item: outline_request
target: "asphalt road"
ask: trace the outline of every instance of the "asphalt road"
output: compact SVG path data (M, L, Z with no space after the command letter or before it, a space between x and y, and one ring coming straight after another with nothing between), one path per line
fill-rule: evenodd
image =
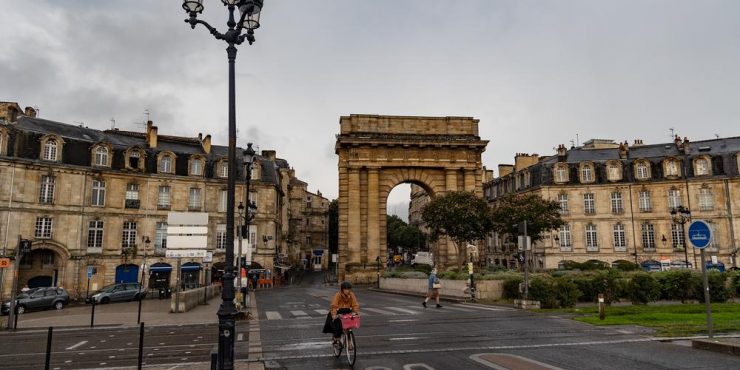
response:
M53 333L51 363L50 369L75 369L121 367L133 367L137 366L139 339L139 328L107 327L97 327L93 329L56 329ZM145 328L143 357L145 365L202 362L209 362L211 351L217 343L217 324L200 324L199 325L161 326ZM32 330L15 333L5 333L0 336L0 369L43 369L45 361L47 330ZM246 339L248 335L243 322L237 328L237 338L237 350L246 356Z
M559 317L531 313L508 308L468 304L443 303L444 308L423 308L419 298L382 293L360 288L354 290L361 304L362 324L355 332L358 349L358 359L354 369L481 369L500 368L523 369L695 369L740 368L740 357L691 349L685 341L664 343L653 338L648 330L638 327L596 327ZM336 287L325 287L318 278L314 280L307 278L303 286L261 291L257 294L261 343L261 356L266 362L266 368L309 369L336 369L349 368L345 356L335 360L331 353L330 335L321 333L330 299L336 291Z

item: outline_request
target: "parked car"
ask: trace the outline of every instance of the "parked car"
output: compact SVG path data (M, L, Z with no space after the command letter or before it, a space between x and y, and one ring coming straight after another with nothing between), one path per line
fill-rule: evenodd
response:
M104 287L87 299L88 304L93 302L103 304L111 302L124 301L128 301L142 299L146 297L146 290L141 287L139 283L119 283L110 285Z
M417 252L413 257L411 261L412 266L414 266L418 264L423 264L432 266L434 265L433 258L433 253L431 252Z
M29 310L36 310L54 308L59 310L69 303L70 299L68 292L64 288L56 287L46 287L42 288L37 288L20 293L16 298L17 304L17 313L23 313ZM10 301L3 302L1 310L4 315L9 313L10 309Z

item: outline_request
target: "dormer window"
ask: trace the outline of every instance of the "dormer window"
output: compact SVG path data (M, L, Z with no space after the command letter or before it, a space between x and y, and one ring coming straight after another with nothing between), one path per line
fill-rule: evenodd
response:
M698 158L694 161L694 165L695 167L694 172L695 176L703 176L710 175L710 171L709 162L706 158Z
M144 155L142 151L138 148L129 149L126 153L126 168L133 170L144 170Z
M664 163L665 176L668 177L676 177L680 176L680 172L679 163L677 160L673 159L666 159Z
M201 158L197 157L193 157L190 159L189 174L192 176L202 176L203 174L203 161Z
M159 172L168 174L173 172L172 169L173 161L173 157L168 154L166 154L161 156L159 163Z
M617 162L609 162L607 165L607 177L609 181L618 181L622 180L622 168L621 163Z
M645 180L650 178L650 168L649 164L645 161L641 160L636 162L635 167L635 177L639 180Z
M581 165L580 174L581 172L581 182L584 183L590 183L594 182L594 171L593 164L587 163L585 163Z
M217 172L219 177L226 178L228 177L228 162L224 160L218 163L218 168Z
M554 176L555 182L560 183L564 183L568 182L569 178L568 168L567 164L557 164L554 168Z
M102 146L97 146L94 150L94 160L93 165L97 166L109 167L109 150L107 147L100 145Z
M58 144L56 140L54 139L47 139L44 144L43 155L43 159L49 161L57 161L57 152Z

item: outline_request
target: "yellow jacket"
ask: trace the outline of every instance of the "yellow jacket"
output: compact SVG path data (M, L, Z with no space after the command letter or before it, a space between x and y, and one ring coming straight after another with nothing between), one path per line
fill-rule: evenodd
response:
M343 294L341 291L336 293L331 303L331 314L332 318L335 318L337 314L337 310L341 308L350 308L355 313L359 314L359 305L355 295L351 290L348 295Z

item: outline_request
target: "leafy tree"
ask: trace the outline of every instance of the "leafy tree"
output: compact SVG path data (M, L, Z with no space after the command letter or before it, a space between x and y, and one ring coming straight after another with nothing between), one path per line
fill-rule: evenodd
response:
M560 205L555 201L543 199L540 195L532 193L521 194L509 193L498 199L494 205L491 212L494 225L494 231L502 235L517 235L517 230L516 226L526 220L527 222L527 233L530 237L533 243L542 239L545 232L558 228L565 224L560 215Z
M406 250L418 250L426 244L426 236L417 228L408 224L404 221L395 215L387 215L387 244L389 248L394 248L398 246L402 247Z
M493 225L490 210L485 200L470 192L460 191L458 192L450 192L432 199L424 208L422 212L422 218L429 231L430 241L437 241L442 234L448 236L452 241L457 253L458 269L462 268L462 263L466 256L466 247L468 243L483 239L492 231Z
M331 254L338 253L338 232L339 208L338 201L339 200L335 199L330 202L329 206L328 217L329 218L328 222L329 236L328 244L329 248Z

